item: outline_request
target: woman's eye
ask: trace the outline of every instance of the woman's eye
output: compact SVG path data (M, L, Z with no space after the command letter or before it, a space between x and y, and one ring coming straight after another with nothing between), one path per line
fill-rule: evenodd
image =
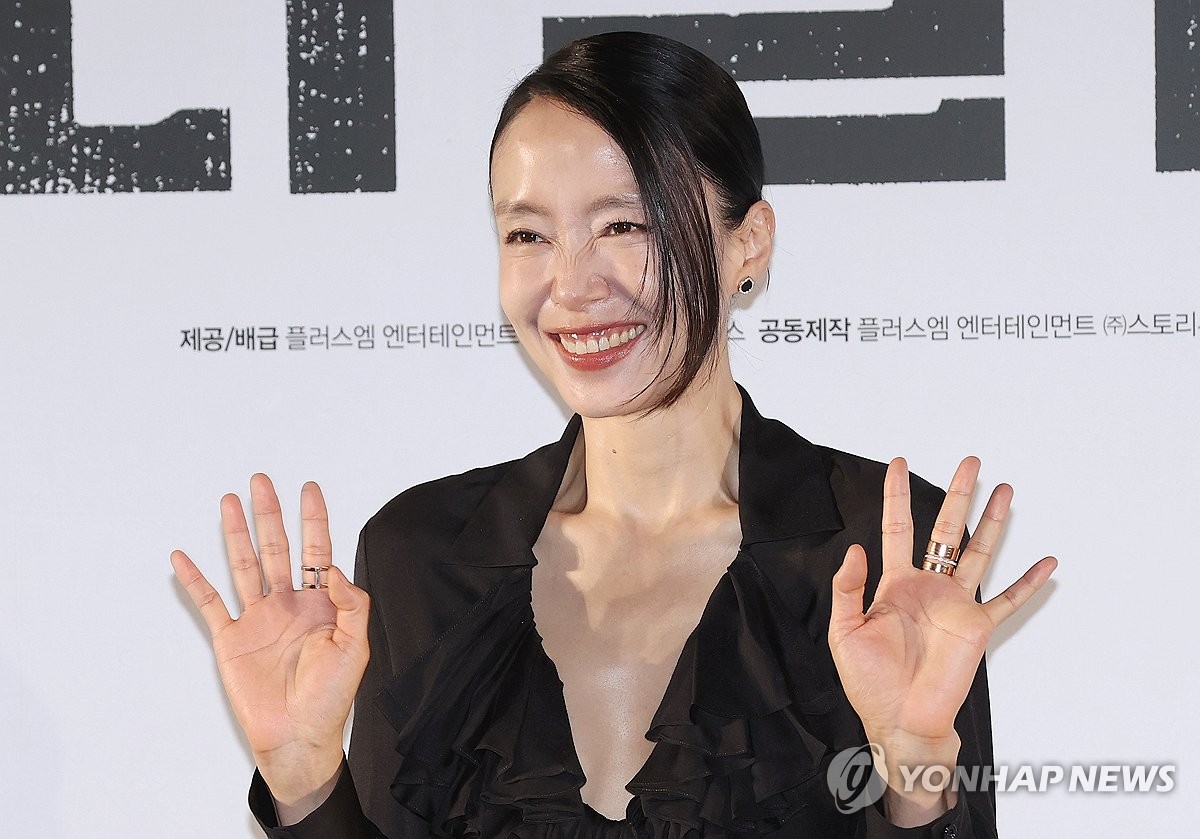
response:
M644 225L629 221L615 221L608 225L607 229L610 235L625 235L644 230Z
M505 240L506 244L535 244L542 241L542 237L533 231L523 230L515 230L508 234Z

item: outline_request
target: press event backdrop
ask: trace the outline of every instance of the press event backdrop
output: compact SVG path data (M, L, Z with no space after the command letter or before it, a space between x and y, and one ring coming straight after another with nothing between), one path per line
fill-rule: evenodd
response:
M1177 836L1194 818L1200 758L1195 723L1198 358L1196 255L1200 154L1198 14L1196 0L896 0L895 5L857 0L495 0L489 3L281 0L3 0L1 4L0 345L4 639L0 647L0 836L11 837L257 836L243 804L252 765L223 699L203 629L169 574L168 551L185 546L228 594L216 500L260 469L274 476L292 512L301 482L319 479L329 499L339 560L349 568L358 527L386 500L413 483L522 454L559 435L566 414L525 363L497 304L485 157L504 92L553 47L587 31L632 27L667 33L706 51L740 81L764 134L780 236L770 286L737 311L729 340L736 373L761 406L815 441L884 460L903 453L916 471L944 485L961 455L981 455L985 480L1017 486L1012 526L984 593L993 594L1045 552L1063 561L1051 590L995 638L989 654L998 763L1176 765L1173 792L1004 791L998 798L1003 836Z

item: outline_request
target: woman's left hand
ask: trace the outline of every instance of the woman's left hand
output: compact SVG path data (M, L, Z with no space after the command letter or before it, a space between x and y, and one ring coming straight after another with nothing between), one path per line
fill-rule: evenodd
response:
M942 766L954 770L960 743L953 722L969 691L986 646L994 630L1028 600L1046 582L1058 563L1053 557L1044 557L999 595L981 604L974 597L1001 534L1012 496L1012 487L1002 483L993 491L978 526L951 576L913 566L914 529L911 512L907 464L899 457L890 463L884 482L882 537L882 576L870 608L863 612L867 565L863 547L852 545L834 579L829 643L845 693L860 718L870 742L881 747L889 785L885 803L890 820L913 827L931 820L955 802L951 791L903 790L899 767ZM961 543L980 464L977 458L967 457L957 469L929 539L956 546Z

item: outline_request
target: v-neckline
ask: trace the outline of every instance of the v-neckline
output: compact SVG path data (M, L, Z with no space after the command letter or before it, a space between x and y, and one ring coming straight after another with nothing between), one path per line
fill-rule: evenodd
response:
M647 769L657 744L652 741L650 752L631 778L625 779L622 788L630 792L623 819L613 819L600 812L583 800L582 789L589 782L579 757L574 728L567 706L565 686L557 663L546 649L545 641L539 629L533 604L532 587L533 571L539 563L534 548L553 511L553 503L559 497L557 492L542 518L542 526L528 547L529 563L526 592L532 631L537 643L537 651L548 665L556 683L567 741L571 757L582 781L575 794L583 808L608 823L619 824L628 823L631 809L639 805L639 797L628 789ZM698 618L687 634L670 668L666 686L643 730L644 739L662 712L690 641L700 628L714 599L729 579L732 568L743 556L746 551L745 535L747 523L744 516L745 507L738 503L739 542L733 557L725 567L706 596ZM569 469L574 451L585 432L581 423L555 485L559 488ZM745 401L739 418L738 471L740 491L743 450L741 432L744 425ZM744 392L739 392L743 400L749 399Z
M639 801L637 794L631 793L625 808L626 816L622 819L613 819L605 815L583 800L582 787L588 783L588 778L582 767L576 744L575 731L566 702L565 689L557 663L546 649L544 639L538 628L532 601L532 573L539 561L530 545L531 565L527 576L528 588L527 592L532 631L537 643L537 650L549 667L558 686L558 694L570 755L582 781L575 793L584 808L605 821L618 824L628 822L630 811ZM666 687L644 729L643 738L647 735L662 712L690 641L700 628L713 600L729 579L733 566L741 560L746 550L744 545L739 545L735 555L718 578L705 600L704 605L696 622L686 635L669 673ZM652 742L650 753L631 778L625 779L623 787L627 792L634 781L646 771L657 744Z
M582 818L590 824L588 836L629 837L646 819L681 824L736 820L730 807L773 820L777 808L763 809L766 797L775 802L781 760L803 769L817 765L812 739L790 724L781 729L767 717L791 704L798 713L824 715L836 707L837 698L809 666L817 650L776 649L776 632L792 638L794 613L777 598L796 594L791 550L774 547L781 542L845 528L834 485L846 485L837 461L780 422L761 416L743 389L738 471L740 549L718 580L680 653L654 716L650 755L624 787L632 795L622 819L610 819L583 801L578 787L585 782L557 668L532 627L532 550L553 507L582 418L573 415L559 440L516 460L433 484L428 494L414 494L371 532L386 547L386 527L405 528L445 505L446 519L431 519L430 540L413 544L438 553L438 582L428 594L397 577L393 582L412 594L414 641L394 662L395 674L377 700L381 712L401 736L396 750L417 755L396 776L391 792L402 804L478 824L484 809L517 808L522 819L540 822ZM460 777L480 794L477 813L469 804L465 787L442 790L452 797L429 801L426 782L444 789L447 776L423 761L449 736L445 749L477 765ZM771 780L754 770L754 741L767 745L776 776ZM806 677L794 685L774 669L796 665ZM839 736L831 722L816 721L830 744ZM386 564L373 583L387 585ZM410 619L401 612L397 632ZM486 752L473 759L467 748ZM471 696L467 708L454 702ZM438 496L444 487L454 498Z

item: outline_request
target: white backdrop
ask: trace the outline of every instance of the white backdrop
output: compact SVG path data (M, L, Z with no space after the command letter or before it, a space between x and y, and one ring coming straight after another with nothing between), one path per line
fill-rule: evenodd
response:
M387 348L385 325L500 324L486 191L486 145L505 90L541 59L543 16L648 13L644 0L498 0L485 5L396 3L396 192L300 196L289 194L287 64L283 1L77 0L74 4L75 117L83 124L151 124L184 107L230 109L232 189L197 193L0 196L0 504L7 601L0 665L0 837L259 836L243 805L252 766L217 682L205 633L169 574L169 550L184 546L228 593L216 501L259 469L272 475L291 507L305 478L323 483L344 566L351 566L357 528L394 493L421 480L517 456L559 435L565 416L511 345ZM1007 175L1005 181L770 187L781 231L770 287L735 317L744 339L733 343L734 370L766 414L783 419L811 440L885 460L903 453L916 471L943 485L961 455L979 454L987 481L1016 485L1014 521L984 593L994 593L1045 552L1062 558L1054 584L989 651L998 762L1177 764L1172 793L1001 793L1001 834L1118 837L1178 835L1196 804L1194 588L1200 454L1194 431L1200 396L1196 230L1200 172L1155 172L1154 2L1121 0L1010 0L1005 7L1005 74L965 78L747 82L742 86L757 116L928 113L944 98L1004 97ZM799 11L829 8L816 0L653 0L654 13ZM846 318L847 339L764 342L766 320ZM323 329L375 326L375 349L318 346L313 339ZM885 319L927 320L945 315L947 340L894 336ZM276 350L237 348L232 328L276 328ZM1032 315L1044 326L1067 315L1073 337L1035 339ZM199 351L182 345L189 329L220 328ZM839 0L837 9L879 9L887 4ZM289 349L291 326L303 328L304 350Z

